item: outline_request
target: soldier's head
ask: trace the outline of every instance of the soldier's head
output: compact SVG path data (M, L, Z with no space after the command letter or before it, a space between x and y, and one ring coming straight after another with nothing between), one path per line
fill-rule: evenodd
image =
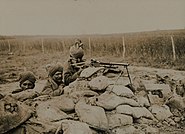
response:
M83 44L81 40L79 39L75 39L75 44L78 48L79 47L83 48Z
M20 84L20 88L24 90L29 89L33 89L35 86L36 78L32 72L28 71L25 72L22 72L24 73L20 74L19 80Z
M52 65L50 64L46 67L47 73L48 71L48 76L54 80L57 84L59 84L63 82L63 66L59 64Z

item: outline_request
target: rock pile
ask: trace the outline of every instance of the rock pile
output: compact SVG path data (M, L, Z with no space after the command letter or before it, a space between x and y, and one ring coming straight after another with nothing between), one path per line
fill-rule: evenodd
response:
M92 72L87 74L83 73L83 78L79 78L68 86L64 88L64 93L63 95L47 99L37 99L32 104L35 108L35 116L23 124L28 130L30 123L33 129L34 122L36 124L38 133L40 132L60 134L60 133L67 134L126 134L159 133L161 125L177 126L184 121L185 97L184 99L185 87L185 81L181 80L175 81L169 77L157 75L155 78L149 76L145 79L140 77L135 77L132 81L132 86L128 83L124 84L117 82L112 83L112 78L107 77L100 73L98 69L94 69L99 73Z

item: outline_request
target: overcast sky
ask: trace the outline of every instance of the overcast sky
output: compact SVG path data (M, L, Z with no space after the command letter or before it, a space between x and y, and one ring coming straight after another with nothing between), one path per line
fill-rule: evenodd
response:
M99 34L122 33L130 32L147 31L157 30L178 29L185 29L185 0L0 0L0 35L64 35L87 34Z

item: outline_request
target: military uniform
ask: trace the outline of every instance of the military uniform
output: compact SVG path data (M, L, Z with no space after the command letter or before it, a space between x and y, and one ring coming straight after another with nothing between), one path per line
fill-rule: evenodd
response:
M80 39L76 39L75 42L76 43L72 46L71 46L69 51L70 53L70 58L67 63L67 68L64 74L64 81L65 85L69 85L72 82L76 80L79 76L82 70L82 69L76 66L71 65L73 64L83 62L84 62L82 58L83 58L84 54L83 45L82 41Z
M62 94L64 85L63 81L62 81L59 83L52 78L54 74L58 71L63 73L63 67L61 65L57 64L58 65L52 65L48 68L45 69L48 71L48 78L47 82L45 86L41 92L40 94L43 95L45 95L58 96Z
M75 61L75 60L71 58L68 60L67 67L67 68L64 74L64 83L66 86L70 84L72 82L76 80L79 76L81 72L81 69L77 67L72 65L73 64L76 62L77 63L79 63Z

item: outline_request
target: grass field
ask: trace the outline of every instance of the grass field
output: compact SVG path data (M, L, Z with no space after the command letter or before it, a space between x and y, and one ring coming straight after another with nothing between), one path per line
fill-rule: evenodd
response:
M130 33L122 34L100 35L90 35L68 36L4 36L0 36L0 56L1 62L0 69L0 80L2 84L4 79L12 79L17 76L17 73L26 69L35 72L39 78L44 78L46 77L44 66L52 62L60 62L64 63L69 56L69 50L70 46L74 43L75 38L79 38L84 42L85 56L86 59L95 58L105 61L124 62L129 62L131 65L146 66L161 68L168 68L180 70L185 70L185 30L172 30L168 31L154 31L150 32ZM175 57L176 59L174 61L174 53L172 47L172 36L174 43Z

